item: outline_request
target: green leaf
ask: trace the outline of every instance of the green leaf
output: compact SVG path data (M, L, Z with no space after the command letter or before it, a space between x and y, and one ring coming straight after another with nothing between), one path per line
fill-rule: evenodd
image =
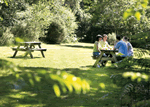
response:
M137 77L136 73L133 73L132 77L131 75L131 80L134 81Z
M31 77L33 76L29 73L27 74L30 79Z
M32 86L34 86L34 82L30 77L29 81Z
M61 92L60 91L59 86L56 84L53 85L54 92L57 97L60 97Z
M24 40L18 37L16 37L15 40L17 42L24 42Z
M38 82L40 82L41 78L42 77L36 76L35 75L35 80Z
M65 84L69 91L69 93L72 93L73 89L72 86L69 81L64 81Z
M7 6L8 6L8 2L5 0L4 1L6 5Z
M59 78L59 76L55 74L51 74L49 75L52 80L58 80Z
M0 17L1 21L3 21L3 19L4 18Z
M141 14L138 10L135 14L136 19L139 20L140 20L141 16Z
M18 73L15 74L15 75L17 79L20 77Z
M105 89L105 84L104 83L100 83L99 86L103 89Z
M141 82L141 78L137 78L137 82Z
M125 55L119 52L117 55L120 56Z
M143 73L142 78L146 80L144 81L148 81L149 78L148 75L144 74Z
M126 19L130 16L131 16L132 9L128 9L124 12L123 17L125 19Z
M145 8L146 8L148 4L148 0L143 0L141 3L142 7Z
M129 72L125 72L124 74L123 72L123 77L126 78L130 77L131 75L131 73Z

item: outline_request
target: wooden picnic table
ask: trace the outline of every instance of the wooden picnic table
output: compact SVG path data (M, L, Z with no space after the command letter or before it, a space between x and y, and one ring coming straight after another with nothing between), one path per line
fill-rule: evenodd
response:
M102 61L107 61L111 60L112 61L117 62L116 56L115 53L119 51L117 50L101 50L101 53L99 57L97 57L97 58L93 66L93 67L97 67L97 64L99 64L99 61L104 60ZM104 52L105 54L109 54L113 56L112 57L108 57L110 56L106 57L103 57Z
M41 42L19 42L17 47L14 47L11 49L15 51L13 55L13 59L15 57L18 51L25 51L26 52L25 57L29 54L30 54L30 57L33 58L32 52L37 51L41 51L42 56L45 57L44 53L42 52L48 50L44 48L41 48ZM37 46L39 47L36 47Z

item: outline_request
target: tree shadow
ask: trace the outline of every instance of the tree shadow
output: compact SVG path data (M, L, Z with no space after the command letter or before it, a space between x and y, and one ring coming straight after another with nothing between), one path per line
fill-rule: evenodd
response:
M59 45L62 46L75 48L84 48L89 49L93 49L93 46L88 46L76 45Z
M32 105L32 106L36 105L40 105L45 107L54 106L52 107L59 106L65 106L63 107L70 106L92 106L94 105L99 106L102 102L104 106L105 105L113 104L112 100L108 100L114 95L115 96L117 95L112 91L117 89L118 88L110 86L111 82L109 72L102 71L100 70L102 69L89 67L89 70L84 70L77 68L66 68L62 69L43 67L18 67L19 70L17 71L18 73L2 76L0 78L0 83L1 89L0 87L0 92L4 92L1 95L1 100L6 99L10 100L6 103L0 103L0 106L4 106L3 105L11 107L11 106L15 106L20 104L23 105ZM66 72L74 75L77 77L88 80L91 85L91 91L90 91L85 94L80 94L80 95L73 93L69 94L69 92L61 94L63 95L59 98L56 97L53 90L53 81L49 78L46 79L46 76L52 73L56 73L58 71L66 71ZM39 82L35 81L35 76L40 76L41 80ZM99 85L99 83L104 83L106 89L102 89ZM21 78L24 78L18 80L17 74L19 74ZM34 84L35 85L31 84L31 79L33 80ZM6 61L2 61L7 63L9 63ZM5 70L9 70L9 68Z
M39 58L43 58L42 56L40 57L36 57L38 56L34 57L33 55L33 58L32 58L29 56L24 57L23 55L19 55L15 57L8 57L6 58L18 59L31 59Z

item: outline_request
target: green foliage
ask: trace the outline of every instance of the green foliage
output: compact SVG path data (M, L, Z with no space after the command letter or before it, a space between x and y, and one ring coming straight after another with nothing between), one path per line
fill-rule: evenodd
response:
M73 93L78 94L84 93L83 94L87 93L90 89L90 86L86 79L82 79L79 77L77 77L72 74L70 74L65 71L55 71L51 69L50 71L42 70L40 70L32 72L28 72L24 71L24 69L19 66L17 66L12 63L5 60L1 59L0 64L0 69L5 71L5 73L3 73L3 75L9 73L13 75L16 79L16 80L23 81L29 86L36 89L41 89L41 87L45 87L48 88L49 91L53 90L53 94L54 94L58 97L60 97L62 93L63 94L69 94ZM19 70L23 71L23 73L16 72ZM9 72L6 72L7 71Z
M133 46L134 47L141 48L145 49L147 44L149 44L150 42L150 36L149 38L150 33L148 32L140 32L142 33L138 33L136 34L131 36L131 42Z
M118 0L110 0L108 1L95 1L91 2L85 1L85 3L87 6L87 8L92 16L90 28L87 33L87 39L89 39L88 41L92 40L93 42L93 38L98 34L108 34L114 32L117 34L121 35L128 36L135 34L139 32L148 31L150 26L148 17L149 17L148 12L149 11L144 9L143 12L145 12L145 14L141 14L141 19L140 21L136 19L136 17L132 15L125 20L124 21L123 15L126 10L132 7L136 12L136 9L138 7L140 9L137 5L137 7L131 4L136 4L137 2L138 1ZM139 16L137 12L136 14L137 18ZM141 4L143 4L142 2Z
M21 24L16 24L11 30L11 31L14 35L15 38L18 37L24 40L25 41L32 41L37 40L36 36L32 35L36 33L31 29L30 29L28 25L23 25L23 23Z
M144 101L140 101L133 105L133 107L140 107L144 106L145 107L149 107L150 105L150 100L142 100Z
M149 79L148 75L144 74L145 73L142 74L139 72L134 73L136 72L125 72L124 74L123 72L123 77L126 78L131 77L131 79L132 81L137 80L137 82L141 82L143 78L144 81L148 81Z
M11 33L10 28L6 28L6 30L1 32L3 33L2 36L0 38L0 44L1 46L6 45L12 45L10 44L14 43L14 35Z
M135 16L138 21L140 21L141 17L141 13L145 14L145 9L146 9L149 2L148 0L137 0L137 1L132 3L132 7L131 5L130 8L125 11L123 15L123 18L126 19L131 16Z
M68 42L72 42L72 37L75 36L75 29L77 29L77 25L75 21L75 19L76 19L74 15L71 11L71 10L68 9L64 7L60 6L56 6L54 7L52 12L54 13L53 16L51 23L49 27L46 31L47 32L46 35L47 40L46 38L46 40L50 43L55 43Z
M114 33L109 33L108 36L108 40L106 40L110 43L108 44L114 45L114 43L116 40L116 34Z
M86 35L91 25L91 21L92 15L87 11L88 10L84 8L84 3L85 5L86 1L80 0L65 0L65 2L66 6L71 8L72 12L74 13L76 17L76 21L78 25L78 29L76 31L76 35L81 38L85 36L83 35Z

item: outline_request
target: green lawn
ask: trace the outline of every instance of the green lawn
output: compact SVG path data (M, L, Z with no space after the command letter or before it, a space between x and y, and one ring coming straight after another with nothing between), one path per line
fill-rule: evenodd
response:
M0 47L0 59L1 59L12 62L15 66L20 66L20 69L14 69L17 71L22 75L25 77L27 72L32 72L33 75L36 75L36 72L40 71L45 70L49 73L52 71L65 71L83 79L85 79L89 81L91 87L89 92L85 94L81 94L79 95L75 94L67 95L69 94L63 95L59 98L58 98L53 94L53 90L51 90L47 87L49 87L46 80L42 83L43 85L39 91L37 88L31 87L27 87L24 89L16 90L11 88L9 84L11 84L9 83L16 80L9 70L4 70L8 68L7 67L3 70L2 68L0 75L0 107L56 107L72 107L76 106L81 107L87 106L92 107L98 106L99 107L120 107L120 103L121 103L119 99L120 95L121 87L119 87L115 84L113 82L110 78L112 74L121 73L123 69L114 69L110 68L111 64L112 63L108 62L105 68L101 67L102 68L93 68L92 66L94 63L96 61L91 58L92 54L93 44L85 43L75 43L73 44L64 44L58 45L46 44L42 44L43 49L44 48L48 48L46 52L44 52L46 58L42 58L42 56L40 52L33 52L34 59L31 59L29 55L27 58L23 59L24 52L18 52L18 53L15 58L11 58L14 52L14 51L11 50L11 46L6 46ZM100 84L105 84L105 88L102 88Z

